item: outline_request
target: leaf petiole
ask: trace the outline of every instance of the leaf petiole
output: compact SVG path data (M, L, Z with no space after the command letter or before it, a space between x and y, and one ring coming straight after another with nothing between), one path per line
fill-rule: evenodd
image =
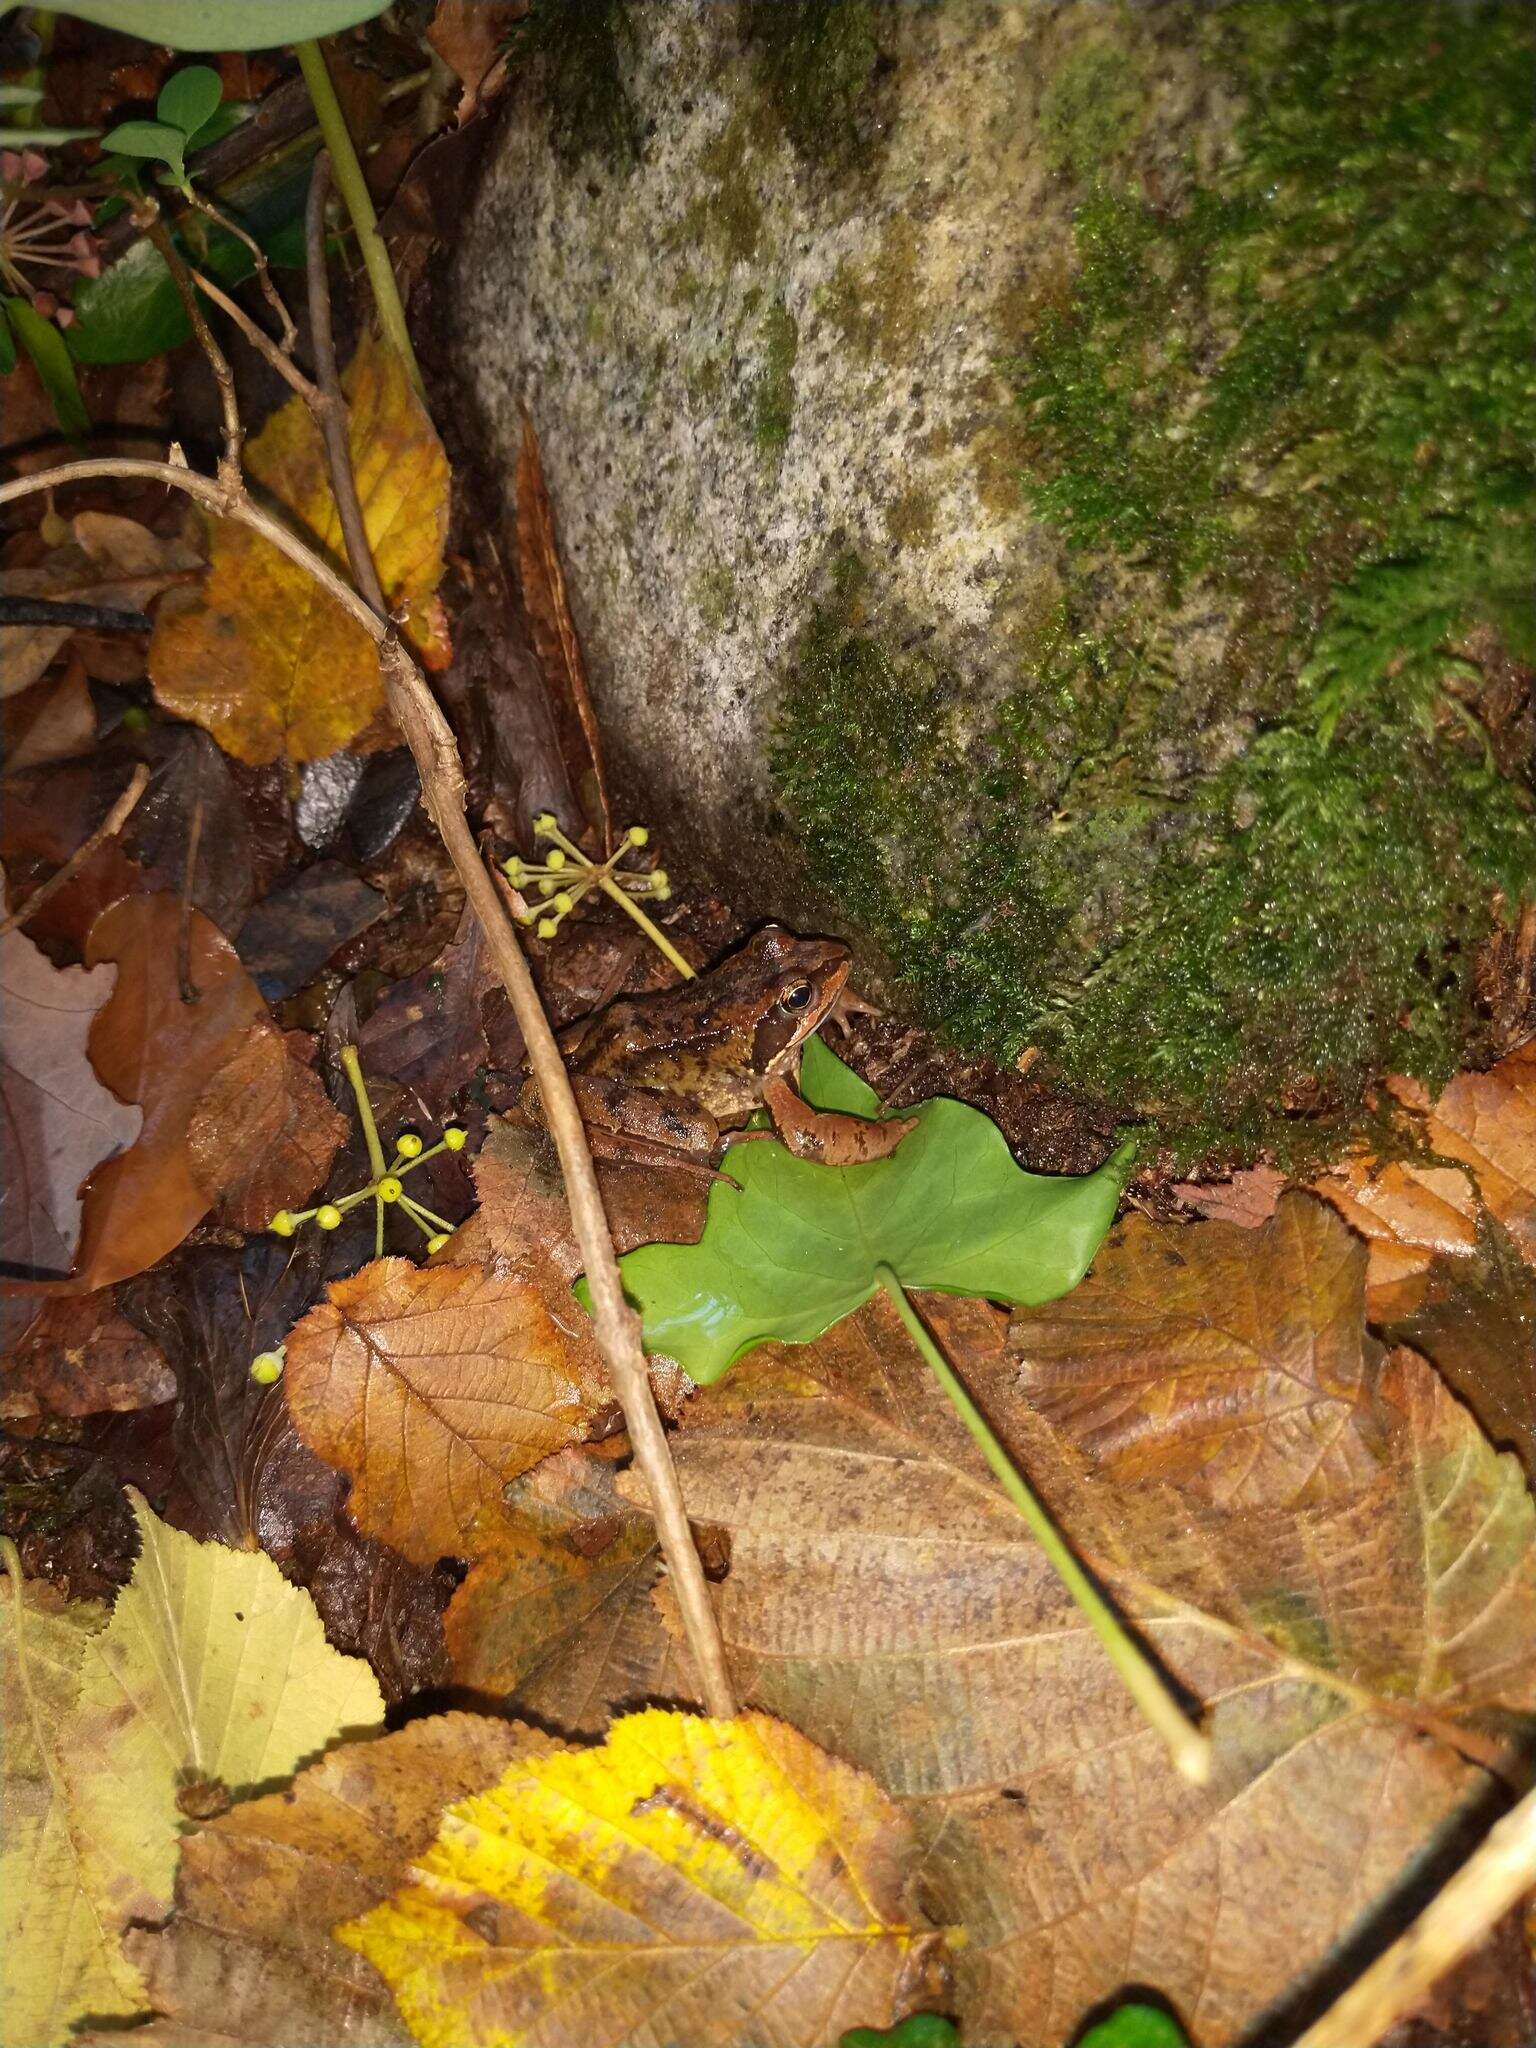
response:
M341 1064L353 1091L365 1139L372 1176L375 1181L385 1176L387 1167L362 1072L358 1053L354 1044L341 1047Z
M1148 1657L1140 1649L1079 1562L1042 1503L1027 1484L918 1315L894 1271L882 1263L875 1268L877 1280L1013 1506L1020 1513L1147 1721L1166 1744L1177 1770L1194 1784L1208 1783L1211 1770L1210 1739L1189 1719Z

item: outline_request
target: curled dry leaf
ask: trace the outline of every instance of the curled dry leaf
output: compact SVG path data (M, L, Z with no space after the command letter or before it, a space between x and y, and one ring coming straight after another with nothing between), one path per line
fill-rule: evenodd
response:
M213 1203L197 1178L188 1142L189 1125L203 1092L235 1056L265 1007L229 942L199 911L187 912L189 980L199 1000L183 1002L178 967L183 909L173 896L126 897L101 916L91 930L87 958L91 966L110 961L118 968L117 984L90 1031L89 1051L96 1072L118 1096L141 1107L144 1124L134 1145L94 1173L87 1191L78 1272L80 1289L95 1289L144 1270L177 1246Z
M1058 2048L1086 2009L1131 1978L1159 1984L1210 2048L1241 2038L1272 2002L1314 1975L1408 1875L1493 1794L1482 1759L1536 1713L1536 1512L1513 1457L1498 1454L1422 1359L1365 1345L1356 1393L1358 1482L1336 1460L1330 1490L1314 1498L1318 1438L1232 1377L1187 1382L1207 1430L1249 1445L1246 1484L1217 1487L1191 1447L1185 1406L1145 1406L1132 1460L1095 1401L1063 1401L1053 1362L1032 1383L1035 1329L1062 1312L1015 1312L1012 1344L982 1305L923 1296L920 1308L1021 1467L1162 1663L1206 1708L1215 1745L1213 1782L1202 1790L1179 1781L882 1303L808 1347L757 1352L688 1410L673 1443L690 1516L729 1535L732 1565L715 1602L741 1693L908 1797L927 1842L935 1916L970 1932L957 1964L965 2036ZM1230 1226L1185 1228L1166 1336L1182 1374L1191 1302L1231 1277ZM1337 1334L1293 1351L1294 1407L1331 1413L1343 1399ZM1244 1233L1259 1290L1295 1283L1295 1245L1271 1225L1267 1238ZM1351 1316L1359 1331L1361 1250L1323 1209L1310 1265L1325 1276L1334 1240L1355 1259Z
M182 581L202 567L199 555L182 541L164 539L130 518L94 511L77 514L70 523L71 538L35 566L0 569L0 593L137 611L173 583ZM77 628L50 625L0 627L0 696L11 697L35 683Z
M440 0L426 34L428 42L459 80L462 88L455 119L462 128L504 84L507 67L505 45L513 24L528 13L528 0Z
M75 1416L156 1406L176 1397L176 1377L160 1349L116 1310L110 1290L86 1296L47 1300L16 1351L0 1362L0 1420L38 1415Z
M1170 1191L1203 1218L1255 1228L1269 1220L1286 1185L1285 1175L1273 1168L1262 1165L1239 1171L1222 1181L1175 1183Z
M299 1208L324 1179L348 1129L347 1119L333 1107L308 1063L314 1043L302 1033L284 1033L265 1015L251 1025L245 1037L205 1087L192 1110L187 1129L187 1147L195 1180L234 1228L250 1232L264 1229L278 1207Z
M355 621L265 540L234 522L213 522L208 580L200 592L161 606L150 651L150 676L157 698L168 710L206 728L228 754L251 764L317 759L345 748L399 744L384 720L383 686L373 642ZM439 667L447 657L447 628L435 593L440 580L448 510L448 470L445 454L397 356L385 343L366 339L343 380L350 403L349 441L366 529L391 612L401 617L405 636L428 667ZM279 409L246 447L246 466L251 478L330 559L345 558L319 430L297 396Z
M442 1555L467 1555L477 1514L498 1499L505 1484L551 1453L583 1437L605 1398L598 1357L581 1313L571 1301L558 1322L539 1290L527 1281L457 1265L422 1269L394 1257L374 1262L334 1286L288 1338L285 1384L290 1409L304 1438L323 1459L352 1477L349 1510L361 1529L386 1541L416 1563L429 1565Z
M411 2037L377 1972L331 1940L330 1929L383 1900L434 1840L444 1807L494 1785L512 1764L550 1751L551 1739L515 1722L457 1713L416 1721L393 1735L332 1749L281 1793L242 1803L184 1841L173 1915L162 1929L131 1932L128 1943L160 2019L144 2039L158 2043L172 2026L200 2029L208 2012L219 2012L229 2040L269 2048L275 2043L347 2043L349 2048L409 2048Z
M384 1704L367 1665L330 1649L307 1593L286 1583L270 1557L198 1542L161 1522L138 1495L131 1495L142 1544L132 1580L117 1598L109 1624L86 1643L78 1702L61 1746L86 1879L106 1926L121 1931L132 1919L159 1920L170 1910L182 1828L178 1794L192 1782L218 1781L234 1797L289 1774L338 1738L377 1727Z
M612 1462L573 1448L545 1461L510 1488L504 1505L486 1511L474 1539L475 1562L450 1603L445 1628L455 1681L571 1736L602 1734L614 1712L662 1700L694 1702L696 1691L684 1647L671 1642L650 1596L661 1566L652 1523L617 1496Z
M496 1788L449 1808L437 1839L388 1902L336 1931L381 1971L422 2048L588 2048L593 2041L684 2041L692 2048L743 2048L769 2039L788 2048L823 2048L853 2023L886 2024L903 2009L903 1979L935 1937L915 1921L905 1895L910 1836L900 1813L871 1781L788 1727L754 1714L724 1722L654 1710L617 1722L603 1747L512 1765Z
M135 1144L145 1119L118 1077L93 1069L86 1050L121 987L121 976L97 957L90 968L56 968L20 928L0 933L0 1140L3 1144L0 1185L0 1250L8 1264L40 1276L69 1274L82 1233L81 1186L94 1170Z
M125 2016L143 2008L141 1991L114 1935L104 1926L86 1885L78 1839L70 1819L62 1776L62 1737L75 1702L85 1650L106 1621L106 1609L94 1602L67 1603L53 1586L0 1576L0 1707L4 1720L3 1777L4 1831L0 1857L0 2042L7 2048L52 2048L81 2016Z

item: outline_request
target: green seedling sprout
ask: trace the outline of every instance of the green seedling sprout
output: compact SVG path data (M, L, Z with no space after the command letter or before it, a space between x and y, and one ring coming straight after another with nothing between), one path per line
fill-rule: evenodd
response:
M281 1209L272 1216L268 1229L286 1239L311 1219L322 1230L335 1230L349 1211L371 1198L376 1208L375 1256L383 1256L385 1210L395 1205L423 1231L429 1256L443 1248L456 1226L405 1193L404 1177L443 1153L461 1151L469 1135L462 1126L449 1124L436 1144L428 1148L419 1134L408 1130L395 1139L395 1158L386 1161L355 1046L342 1047L341 1062L353 1092L368 1153L371 1177L365 1186L337 1200L297 1212ZM277 1355L263 1354L258 1364Z
M503 871L516 890L536 892L539 902L517 913L522 924L533 926L539 938L552 939L564 918L591 889L597 888L618 904L685 979L695 978L695 970L635 900L666 901L672 892L666 871L623 870L620 865L627 855L650 842L646 826L630 826L620 837L616 849L604 862L594 862L562 832L553 814L544 811L533 820L534 837L551 842L544 862L528 862L515 855L504 863Z

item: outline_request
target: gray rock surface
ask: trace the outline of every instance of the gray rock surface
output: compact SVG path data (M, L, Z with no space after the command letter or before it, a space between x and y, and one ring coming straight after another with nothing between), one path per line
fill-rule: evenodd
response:
M1057 590L1058 541L1027 513L1018 488L1020 420L1000 368L1024 310L1063 278L1085 150L1109 150L1170 190L1221 148L1230 118L1186 45L1187 11L1116 9L1096 0L884 5L875 12L881 60L859 113L860 140L809 156L787 134L738 8L705 0L640 7L625 77L645 141L634 169L558 156L535 78L518 85L463 244L455 281L460 362L509 490L525 402L538 429L597 704L621 780L646 793L672 868L691 867L750 907L793 910L801 893L793 844L775 818L766 757L787 657L838 556L851 549L871 568L875 631L932 653L965 682L948 709L960 735L1021 681L1021 647ZM1190 642L1209 659L1210 627Z

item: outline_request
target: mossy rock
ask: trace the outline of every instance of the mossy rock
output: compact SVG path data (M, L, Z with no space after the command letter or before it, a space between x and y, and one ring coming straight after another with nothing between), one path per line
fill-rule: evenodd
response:
M1437 1080L1480 1051L1479 948L1536 888L1529 773L1536 301L1529 124L1536 30L1524 0L1339 0L1324 10L1272 0L1157 6L808 3L636 10L614 50L636 154L553 152L536 78L525 80L460 261L461 355L509 474L525 397L539 426L604 728L669 857L761 911L795 912L861 940L890 992L962 1045L1007 1060L1036 1045L1058 1076L1152 1126L1182 1159L1335 1148L1386 1070Z

